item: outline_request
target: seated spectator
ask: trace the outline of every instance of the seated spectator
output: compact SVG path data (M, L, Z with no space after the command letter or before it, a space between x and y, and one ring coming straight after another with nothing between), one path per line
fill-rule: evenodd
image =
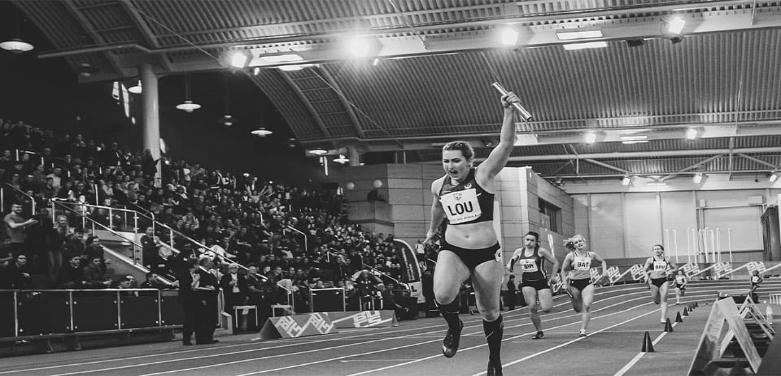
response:
M98 257L93 257L88 265L83 268L84 272L85 286L88 288L98 289L101 288L106 288L110 286L112 282L111 279L107 278L103 269L102 264L102 260Z
M162 280L158 274L153 272L148 272L146 275L146 280L139 286L142 288L168 289L177 287L175 285Z
M59 287L69 289L74 289L83 288L85 283L84 273L81 256L74 256L69 259L69 263L61 268L59 272Z
M27 289L32 287L32 282L29 268L27 265L27 256L23 254L20 254L15 257L14 262L7 266L0 269L0 288L5 289Z

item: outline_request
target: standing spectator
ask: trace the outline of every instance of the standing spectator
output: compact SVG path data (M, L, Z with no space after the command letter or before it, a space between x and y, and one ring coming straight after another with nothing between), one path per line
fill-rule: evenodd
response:
M248 292L248 284L245 276L238 273L239 265L234 263L229 265L227 273L223 275L220 281L220 287L222 288L225 299L224 311L232 315L234 306L243 304ZM236 318L234 318L234 323L236 323Z
M218 282L216 278L210 271L213 266L212 259L207 256L203 256L198 259L198 267L195 271L198 280L197 285L194 289L194 296L196 300L196 316L197 320L196 325L196 344L211 344L219 342L213 338L213 334L216 327L217 313L217 294Z
M508 281L506 285L507 289L505 297L505 305L507 305L509 310L514 310L516 305L517 297L517 286L515 282L515 275L511 274Z
M200 275L196 273L196 263L193 259L186 262L186 269L182 270L177 276L179 287L178 301L182 306L183 316L182 341L184 346L188 346L192 345L191 338L196 331L198 319L197 318L198 309L193 291L199 285Z
M39 222L34 219L26 219L21 215L22 211L22 205L18 203L14 203L12 206L11 212L4 217L4 222L7 234L10 240L9 251L15 256L21 253L26 253L24 250L24 245L26 237L25 228Z
M144 235L141 236L140 242L142 246L142 264L150 270L157 270L159 265L162 261L159 255L160 240L154 233L153 226L148 226Z

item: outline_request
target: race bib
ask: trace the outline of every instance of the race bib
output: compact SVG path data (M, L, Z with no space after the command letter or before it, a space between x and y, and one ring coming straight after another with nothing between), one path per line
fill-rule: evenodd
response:
M534 259L520 259L519 263L523 272L537 272L538 270L537 265Z
M591 266L591 257L589 256L582 257L580 256L575 256L573 262L575 271L576 270L582 271L586 271L590 270Z
M664 261L654 261L653 264L653 270L659 272L663 272L667 270L667 268L668 264Z
M441 196L440 201L450 224L458 224L470 221L479 218L481 214L481 209L478 201L476 189L473 188L464 190L452 192Z

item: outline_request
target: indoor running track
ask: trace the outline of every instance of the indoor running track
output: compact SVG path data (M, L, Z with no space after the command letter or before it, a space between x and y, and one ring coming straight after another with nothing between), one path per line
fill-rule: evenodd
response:
M442 318L430 318L399 322L400 326L391 328L342 330L334 334L302 338L259 341L256 334L220 337L216 345L183 347L180 341L6 358L0 358L0 375L232 375L350 375L426 375L471 376L484 374L488 356L479 315L461 315L465 324L459 351L453 359L444 358L440 352L440 342L446 330ZM673 332L664 334L657 306L652 303L646 285L626 285L597 289L587 338L577 338L581 315L573 313L567 295L555 296L553 312L542 316L545 333L544 340L531 340L534 331L525 308L504 312L505 326L502 354L505 375L677 375L686 373L717 290L744 287L745 281L691 283L684 302L700 301L700 307L675 326ZM654 338L656 353L640 353L645 330ZM671 305L668 314L672 321L683 306Z

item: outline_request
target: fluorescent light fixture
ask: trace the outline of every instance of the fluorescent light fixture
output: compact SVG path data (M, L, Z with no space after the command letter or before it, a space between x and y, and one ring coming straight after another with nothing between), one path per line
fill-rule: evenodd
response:
M499 31L499 39L502 45L513 46L517 43L520 33L511 26L504 26Z
M255 67L253 70L253 75L256 76L260 73L260 69L259 67Z
M598 41L596 42L574 43L568 44L564 44L563 46L565 50L577 50L586 49L599 48L603 48L607 47L607 42L603 41Z
M379 64L380 60L379 58L375 58L373 61L372 65L375 66L377 66Z
M622 143L625 144L648 143L648 136L646 135L640 135L636 136L621 136Z
M703 174L701 173L696 173L693 177L693 182L696 184L700 184L703 180Z
M662 181L652 181L645 184L648 186L665 186L667 185L666 182Z
M350 161L345 155L341 154L340 154L338 158L333 159L333 161L337 163L344 164Z
M231 54L230 61L230 65L235 68L243 68L246 66L248 59L249 61L247 54L243 52L236 51Z
M631 177L627 175L628 176L624 176L624 178L622 180L622 184L623 186L627 186L631 184Z
M178 109L189 113L201 108L201 106L200 105L189 100L187 100L175 107Z
M17 38L9 40L0 43L0 48L9 51L13 53L21 53L30 51L34 49L34 45Z
M587 132L584 137L584 141L589 144L592 144L596 142L597 135L593 132Z
M572 31L558 32L556 35L559 40L572 40L579 39L598 38L603 37L601 30L588 30L584 31Z
M324 149L311 149L313 150L309 150L309 153L317 156L321 156L327 154L327 151Z
M127 89L130 93L137 94L141 94L142 92L142 84L140 80L138 80L137 84Z
M778 178L779 173L772 173L769 178L769 182L772 183L774 183Z
M277 67L279 70L284 71L299 71L307 67L310 67L314 65L312 64L297 64L293 65L282 65Z
M686 132L686 138L690 140L693 140L697 138L698 134L698 130L694 128L688 128Z
M273 132L262 127L261 128L251 131L251 134L261 137L264 137L273 133Z
M262 65L272 65L276 64L294 62L303 61L303 59L300 55L296 54L283 54L285 55L263 56L258 58L258 62Z
M686 22L682 17L679 16L675 16L669 20L668 23L667 28L668 32L672 34L676 34L676 35L681 33Z

